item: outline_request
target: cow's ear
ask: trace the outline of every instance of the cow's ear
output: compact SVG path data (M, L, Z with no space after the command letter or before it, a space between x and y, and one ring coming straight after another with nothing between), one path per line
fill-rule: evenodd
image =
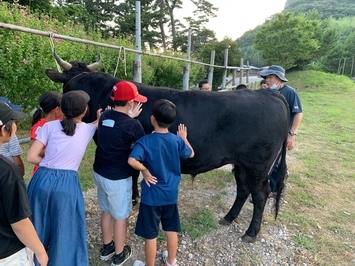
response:
M59 83L66 83L67 81L66 76L61 73L55 70L51 69L46 69L45 72L48 77L53 81Z

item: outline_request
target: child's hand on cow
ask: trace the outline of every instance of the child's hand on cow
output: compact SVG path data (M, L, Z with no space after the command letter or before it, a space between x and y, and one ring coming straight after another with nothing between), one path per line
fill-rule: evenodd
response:
M144 179L148 187L150 187L150 183L151 184L155 185L157 182L157 178L151 175L151 174L148 169L147 170L141 171Z
M142 109L141 106L142 108L142 103L138 102L136 106L132 109L132 112L128 115L132 118L136 118L135 117L139 116L140 112L141 114Z
M179 124L178 127L177 135L181 137L182 139L186 139L187 137L187 129L185 125L183 124Z

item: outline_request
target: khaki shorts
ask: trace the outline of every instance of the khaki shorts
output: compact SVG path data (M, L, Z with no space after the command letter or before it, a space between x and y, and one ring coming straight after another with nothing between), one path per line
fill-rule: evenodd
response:
M29 248L24 248L10 256L3 259L0 259L0 266L20 266L18 265L25 266L34 266L33 253Z

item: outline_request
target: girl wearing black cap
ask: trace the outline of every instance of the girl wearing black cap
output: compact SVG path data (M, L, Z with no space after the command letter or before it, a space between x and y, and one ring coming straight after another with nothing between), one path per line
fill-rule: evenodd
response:
M62 95L61 93L53 91L47 91L42 94L39 99L39 103L40 107L34 112L32 119L32 127L30 133L31 142L30 145L34 142L37 136L37 131L46 123L53 120L62 119L63 115L60 106ZM33 169L33 175L38 167L36 164ZM42 154L44 157L44 149Z
M30 220L31 212L26 191L25 183L19 168L14 165L11 161L0 155L0 265L24 265L28 266L33 265L33 251L42 265L47 265L48 259L47 254L34 229L33 225ZM20 119L25 117L25 114L12 110L5 102L0 102L0 145L9 141L16 132L17 127L13 119Z
M71 91L63 95L61 102L61 108L65 117L62 121L56 120L48 122L38 131L36 139L30 148L26 158L28 162L39 165L39 167L28 185L28 194L33 214L32 219L37 232L49 255L49 265L89 265L86 237L86 225L84 200L77 171L87 147L97 128L97 121L87 124L81 121L87 111L87 104L90 99L89 95L83 91ZM46 146L44 158L40 155ZM101 110L97 111L97 117L100 117Z

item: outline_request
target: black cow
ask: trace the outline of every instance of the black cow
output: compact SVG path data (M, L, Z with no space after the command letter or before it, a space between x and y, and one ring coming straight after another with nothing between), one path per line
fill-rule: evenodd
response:
M252 220L246 232L242 237L243 241L254 242L259 232L264 209L270 190L268 182L268 174L279 152L282 153L279 169L279 177L278 190L275 207L275 220L278 213L280 197L284 187L284 179L286 172L286 148L289 120L289 109L284 97L280 93L267 90L245 90L226 92L184 91L166 88L148 86L140 83L136 83L139 93L148 97L148 102L143 105L143 110L138 118L148 134L153 130L150 120L152 105L158 99L164 98L176 103L178 110L178 116L175 123L168 129L176 134L178 124L183 123L188 127L188 139L195 151L195 157L181 162L182 173L196 175L229 164L235 164L235 178L237 185L237 194L234 204L226 216L220 220L220 224L230 224L237 217L249 194L252 194L254 207ZM73 90L85 90L91 97L89 104L90 114L86 119L87 123L94 120L97 108L111 105L110 95L113 86L119 79L102 72L91 72L99 62L88 67L85 63L75 61L68 63L56 56L58 62L63 67L64 72L60 73L52 69L47 69L46 73L53 81L63 83L63 93Z

